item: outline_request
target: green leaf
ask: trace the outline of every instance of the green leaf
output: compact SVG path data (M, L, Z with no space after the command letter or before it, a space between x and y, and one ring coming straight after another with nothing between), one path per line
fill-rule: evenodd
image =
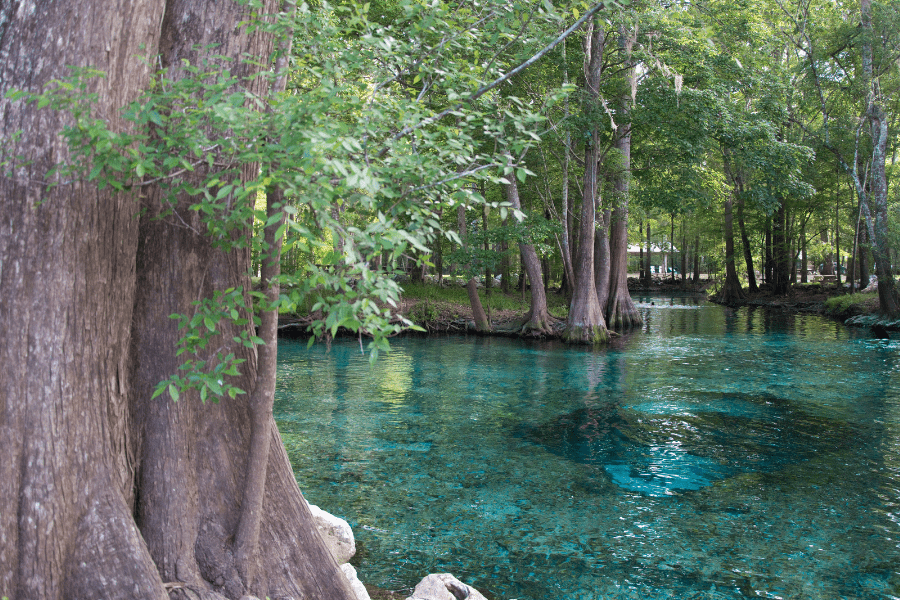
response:
M173 401L177 402L179 399L179 394L178 387L171 383L168 386L168 391Z

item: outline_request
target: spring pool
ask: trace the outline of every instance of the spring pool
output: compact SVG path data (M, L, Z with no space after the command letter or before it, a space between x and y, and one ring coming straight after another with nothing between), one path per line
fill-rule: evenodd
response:
M393 351L371 365L356 341L336 341L331 348L281 341L275 414L300 485L310 502L348 520L360 546L354 562L363 581L391 590L411 589L428 572L450 572L493 598L525 600L789 598L793 599L900 598L900 340L881 340L817 316L780 314L752 308L732 310L688 297L643 297L638 299L645 326L599 350L498 338L466 337L403 338L392 341Z

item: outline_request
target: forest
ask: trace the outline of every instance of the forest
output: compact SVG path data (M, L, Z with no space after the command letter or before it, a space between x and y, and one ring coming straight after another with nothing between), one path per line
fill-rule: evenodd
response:
M719 302L735 303L764 285L777 295L816 276L832 277L853 293L876 280L881 314L900 317L894 273L898 258L897 188L889 184L896 165L900 95L900 4L895 0L719 0L648 2L378 0L298 3L294 0L71 0L19 0L0 4L0 318L0 429L7 457L0 468L0 592L8 598L269 597L353 598L315 531L272 417L279 312L315 313L310 342L351 330L374 358L388 349L390 337L414 325L394 311L407 281L457 281L466 286L478 330L492 328L479 300L478 285L528 289L531 308L515 326L524 335L546 335L560 318L549 315L547 293L562 294L568 307L557 334L573 344L603 345L612 332L640 324L626 277L719 280Z

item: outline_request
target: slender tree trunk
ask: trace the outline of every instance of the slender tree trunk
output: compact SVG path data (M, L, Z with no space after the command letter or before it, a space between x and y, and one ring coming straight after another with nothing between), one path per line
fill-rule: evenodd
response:
M478 294L477 281L475 277L471 277L466 284L467 295L473 312L473 318L476 330L480 332L486 332L491 330L491 325ZM463 241L464 249L466 246L466 242L467 228L465 216L465 208L461 203L457 209L457 216L459 235Z
M748 282L748 289L749 293L754 293L758 292L751 246L745 223L744 214L744 201L741 194L738 194L738 198L736 205L739 229L742 243L743 252L747 270Z
M694 246L694 284L699 286L700 282L700 237L699 230L696 234Z
M774 254L773 283L773 293L777 295L783 295L787 293L789 284L790 260L790 256L786 231L786 208L782 199L775 214L773 226L773 250Z
M542 274L541 263L533 245L520 242L519 246L524 266L530 282L531 300L530 309L518 327L521 334L542 336L551 332L551 320L548 310L545 289L542 283ZM510 183L505 187L506 199L514 209L521 210L521 205L516 177L509 177Z
M572 259L573 254L570 242L573 222L572 216L572 203L569 191L569 174L571 143L571 134L567 129L564 140L564 156L562 170L562 191L561 206L562 210L561 221L561 251L564 269L564 281L563 292L570 298L574 290L575 282L574 268ZM562 41L563 83L568 86L569 81L566 54L566 41ZM567 95L565 102L564 117L569 118L569 100Z
M685 228L685 220L683 216L681 226L681 261L680 265L682 288L686 288L687 280L688 250Z
M808 262L807 251L806 228L806 220L804 220L802 225L800 234L801 258L801 283L808 283Z
M649 219L647 223L646 236L647 255L646 259L645 274L646 277L645 286L650 287L652 280L652 256L651 233L651 227Z
M640 234L642 234L644 230L643 227L643 220L640 220L639 224L639 279L642 283L645 279L645 272L644 249L643 244L640 243Z
M594 232L596 216L595 211L597 192L597 168L599 136L595 127L585 147L585 169L580 228L575 269L576 284L563 337L568 342L593 344L607 342L609 337L602 311L597 298L594 276ZM585 85L589 103L597 103L602 65L603 46L606 41L603 30L595 19L588 28L585 43Z
M675 253L676 249L674 245L675 237L675 214L674 212L670 214L670 236L669 261L672 271L672 282L675 283Z

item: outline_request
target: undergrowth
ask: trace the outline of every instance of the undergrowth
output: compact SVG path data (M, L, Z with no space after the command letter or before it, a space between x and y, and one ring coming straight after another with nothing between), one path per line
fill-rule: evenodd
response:
M877 306L878 300L878 292L869 292L867 293L845 294L827 299L824 304L826 314L833 315L839 315L849 310L852 305L862 305L864 308L873 303Z
M425 305L418 309L426 314L420 315L416 313L416 317L427 317L432 312L434 304L445 304L469 306L469 299L465 288L458 285L450 285L443 287L433 284L403 283L403 296L408 299L414 299L422 301L418 306ZM510 294L505 294L498 288L493 288L488 292L482 288L478 290L481 301L486 311L515 311L523 314L530 309L530 295L517 292ZM553 293L548 293L547 298L549 312L556 318L564 319L568 312L568 302L563 296Z

